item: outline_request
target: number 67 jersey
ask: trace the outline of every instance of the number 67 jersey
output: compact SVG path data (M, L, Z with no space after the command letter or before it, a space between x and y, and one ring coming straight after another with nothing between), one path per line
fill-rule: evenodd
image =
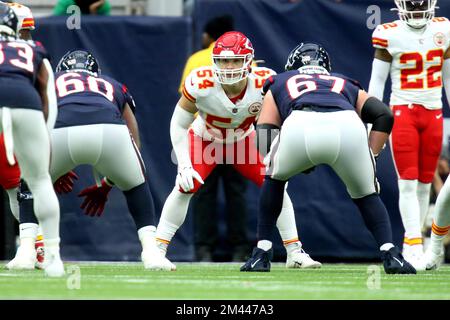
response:
M389 23L379 25L374 32L372 38L372 43L375 48L382 49L386 49L393 57L390 74L392 83L392 91L390 101L390 105L419 104L431 110L442 108L442 70L444 55L450 46L450 21L446 18L438 17L431 20L427 26L420 30L415 30L407 26L403 21L399 20Z

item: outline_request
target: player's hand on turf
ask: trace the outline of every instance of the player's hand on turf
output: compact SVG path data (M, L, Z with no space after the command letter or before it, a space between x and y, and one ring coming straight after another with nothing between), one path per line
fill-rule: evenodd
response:
M101 216L103 212L106 202L108 198L108 195L112 187L106 183L104 178L100 187L96 185L91 186L81 191L78 195L80 197L86 197L80 208L83 209L85 214L92 217L97 216Z
M71 171L69 171L69 172L57 179L54 183L54 187L55 191L59 194L69 193L73 191L74 180L78 180L78 177L75 172Z
M186 167L182 169L181 169L178 174L176 179L176 183L184 192L188 192L194 188L194 179L198 181L200 184L204 184L204 182L201 177L200 174L191 167Z

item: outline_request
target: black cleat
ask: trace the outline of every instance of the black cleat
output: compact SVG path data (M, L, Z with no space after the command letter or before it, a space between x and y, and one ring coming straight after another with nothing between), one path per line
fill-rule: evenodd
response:
M382 258L385 271L388 274L416 274L416 270L410 263L405 260L397 247L394 247L387 251L382 251Z
M249 272L270 272L270 261L272 258L272 254L273 252L271 248L269 251L265 251L259 248L255 247L253 250L252 255L247 261L240 269L240 271Z

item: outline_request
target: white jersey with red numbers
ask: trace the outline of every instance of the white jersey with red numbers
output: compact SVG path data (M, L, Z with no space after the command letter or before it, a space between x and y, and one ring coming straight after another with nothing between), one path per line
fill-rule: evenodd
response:
M188 75L185 81L182 93L187 99L196 104L199 116L194 121L192 125L195 134L201 137L205 140L227 143L231 143L241 140L250 134L254 129L253 123L254 123L261 110L262 104L262 94L261 90L265 80L276 72L268 68L258 67L253 67L247 79L247 87L242 98L234 103L228 98L222 87L223 86L214 79L212 66L196 68Z
M446 18L438 17L433 19L429 23L423 30L416 30L409 27L403 21L399 20L389 23L379 25L373 33L372 41L374 48L387 49L393 58L390 74L392 85L392 91L390 101L390 105L416 104L420 104L429 109L438 109L442 108L442 70L444 55L450 45L450 21Z
M13 9L15 13L18 18L19 24L19 30L23 29L34 30L35 28L35 24L33 16L31 10L26 6L16 3L12 2L14 3L5 3Z

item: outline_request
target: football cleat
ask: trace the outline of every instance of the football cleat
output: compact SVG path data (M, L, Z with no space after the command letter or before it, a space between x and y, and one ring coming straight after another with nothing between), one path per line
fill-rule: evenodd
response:
M6 265L6 268L10 270L31 270L35 268L36 258L36 251L27 247L28 246L19 246L16 253L15 257Z
M155 246L155 247L150 250L146 250L141 252L141 258L144 264L144 268L147 269L153 270L170 271L174 271L176 270L176 266L167 259L161 252L159 248Z
M404 259L410 263L416 270L417 271L425 271L426 267L423 257L423 246L421 245L414 245L412 246L408 245L404 245L403 251L403 255Z
M397 247L394 247L387 251L382 251L382 258L385 272L388 274L416 274L416 270L409 262L405 260Z
M247 261L240 269L240 271L247 272L270 272L270 268L271 266L270 261L272 258L273 253L272 248L268 251L255 247L253 250L252 255Z
M44 269L44 261L45 255L44 244L43 239L39 239L41 240L36 240L35 245L36 255L36 259L35 268L38 269Z
M295 250L287 255L286 266L286 268L319 268L323 265L319 262L314 260L301 248Z
M444 259L444 251L442 250L441 249L439 253L434 252L431 247L426 250L426 251L423 258L426 270L435 270L439 269L439 268L442 263Z
M65 272L63 263L59 255L51 255L47 253L45 265L44 263L44 271L46 276L51 277L61 277L65 275Z

